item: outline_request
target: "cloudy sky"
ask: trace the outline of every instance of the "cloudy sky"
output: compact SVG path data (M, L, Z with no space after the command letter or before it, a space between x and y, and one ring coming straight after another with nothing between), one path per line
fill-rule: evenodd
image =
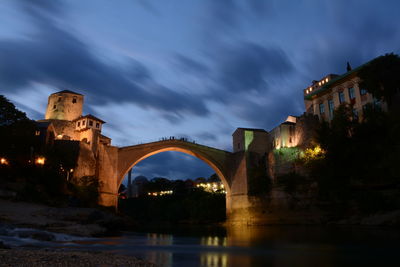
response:
M290 114L297 115L304 111L302 89L328 73L344 73L347 60L355 67L375 57L389 52L400 53L400 1L396 0L190 0L33 0L0 0L0 94L4 95L32 119L43 119L48 95L64 88L85 94L85 113L91 113L105 120L104 133L112 138L114 145L121 146L156 140L164 136L185 136L207 145L231 151L231 135L237 127L249 127L270 130ZM199 160L179 153L165 152L142 161L134 170L135 175L160 176L182 179L209 175L214 172Z

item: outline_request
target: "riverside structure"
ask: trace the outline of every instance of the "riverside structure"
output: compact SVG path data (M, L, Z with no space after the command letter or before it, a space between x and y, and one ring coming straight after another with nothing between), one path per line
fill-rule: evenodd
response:
M302 172L293 159L298 156L299 152L312 146L318 120L330 120L333 115L333 109L344 102L354 105L355 112L360 112L365 104L375 101L371 95L362 91L358 84L357 70L350 70L342 76L329 75L304 90L306 111L302 116L289 116L287 120L268 132L263 129L237 128L232 136L232 151L226 151L192 142L185 139L165 138L160 141L137 145L121 147L111 145L111 139L101 134L102 126L105 122L92 115L82 115L84 95L66 90L50 95L44 120L37 121L40 129L37 134L42 136L46 143L57 142L68 142L70 147L75 146L77 151L73 173L73 179L79 179L85 176L95 176L99 182L99 205L118 207L118 190L126 174L139 162L153 155L167 151L176 151L186 153L202 160L212 168L223 183L226 194L226 209L228 222L242 224L287 223L297 223L300 217L309 219L306 211L289 210L288 197L275 185L277 176L293 172ZM329 117L325 111L325 105L329 106ZM310 217L315 213L310 212Z

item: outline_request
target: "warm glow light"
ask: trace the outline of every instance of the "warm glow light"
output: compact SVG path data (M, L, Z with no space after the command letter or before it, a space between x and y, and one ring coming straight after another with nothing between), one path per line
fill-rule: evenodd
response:
M8 162L6 158L1 158L0 160L0 164L4 165L8 165Z
M35 162L36 164L40 165L44 165L45 163L45 158L43 157L38 157Z
M63 135L59 134L61 135L57 135L57 139L62 139L63 137Z
M147 195L152 196L160 196L173 194L173 191L171 190L167 190L169 191L152 192L148 192Z
M328 82L328 78L327 79L326 77L325 82Z
M319 82L318 85L321 86L321 82Z
M323 158L325 155L325 151L318 145L313 148L308 148L302 152L301 158L307 162Z
M308 88L306 91L306 94L310 93L309 92Z

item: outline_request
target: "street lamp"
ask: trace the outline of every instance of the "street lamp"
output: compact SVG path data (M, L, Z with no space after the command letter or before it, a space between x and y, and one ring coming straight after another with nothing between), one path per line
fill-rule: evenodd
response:
M46 161L45 157L40 157L36 158L36 159L35 163L39 165L44 165L45 163L45 159Z
M7 159L2 157L1 159L0 157L0 164L3 165L8 165L8 163Z

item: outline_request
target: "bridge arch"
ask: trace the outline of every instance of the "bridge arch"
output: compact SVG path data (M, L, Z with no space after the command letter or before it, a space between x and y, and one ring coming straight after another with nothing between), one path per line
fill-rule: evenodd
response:
M117 188L120 186L124 178L130 169L143 160L153 155L168 151L175 151L184 153L195 157L201 160L210 166L216 173L224 185L224 186L228 196L231 190L231 182L230 180L228 164L231 153L229 152L193 143L180 140L167 140L162 141L132 146L119 148L118 155Z

